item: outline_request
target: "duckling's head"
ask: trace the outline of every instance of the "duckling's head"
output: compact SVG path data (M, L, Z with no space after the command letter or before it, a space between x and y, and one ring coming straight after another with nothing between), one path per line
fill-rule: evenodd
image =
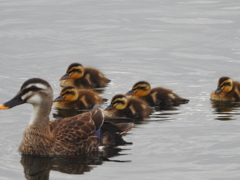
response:
M71 79L78 79L84 76L84 68L81 64L77 63L72 63L72 65L71 63L67 69L66 74L63 75L60 80Z
M25 103L29 103L35 106L37 106L41 104L46 104L47 107L52 105L52 101L53 95L52 89L48 82L42 79L38 78L33 78L24 82L20 90L14 98L13 98L9 101L1 105L0 104L0 109L8 109L21 104Z
M128 104L128 100L126 96L124 95L119 94L117 95L116 95L112 98L111 103L105 110L111 110L115 109L118 110L122 110L126 108Z
M149 83L145 81L140 81L136 83L135 83L130 91L125 94L128 95L132 95L136 96L141 97L145 96L149 94L151 90L151 87Z
M218 82L218 86L216 90L215 91L216 94L218 94L222 92L227 93L231 91L233 87L233 82L231 78L229 77L221 77Z
M63 101L71 101L69 102L76 101L78 98L78 93L76 88L71 86L70 86L63 88L61 91L59 96L55 99L54 98L54 102Z

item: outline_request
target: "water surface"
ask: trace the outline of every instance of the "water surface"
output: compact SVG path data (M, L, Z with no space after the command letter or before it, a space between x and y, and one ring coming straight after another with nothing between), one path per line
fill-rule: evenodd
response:
M239 179L240 156L240 123L239 114L240 110L238 104L213 104L209 99L209 94L216 89L218 78L222 76L229 76L236 80L240 80L239 72L240 38L240 2L232 0L194 1L185 0L177 1L170 0L128 1L121 0L115 1L91 1L87 2L72 0L66 2L30 0L16 1L10 1L2 0L1 4L0 19L0 47L1 57L0 76L1 80L0 99L2 103L13 97L27 78L37 77L45 79L52 85L55 97L60 92L59 79L64 73L68 65L73 62L78 62L84 65L97 68L112 80L101 96L109 100L117 93L126 93L134 83L140 80L150 81L152 87L161 86L171 89L182 97L190 99L189 103L168 111L157 111L152 116L136 126L124 139L134 144L118 147L120 151L115 151L105 156L97 155L92 158L97 162L88 159L82 171L81 159L70 160L62 159L55 159L52 163L47 159L39 159L40 163L46 164L46 168L49 172L50 179L94 179L123 179L181 179ZM31 105L23 105L10 110L1 111L0 132L0 179L25 179L24 170L27 166L24 162L37 162L39 160L21 156L17 151L23 131L27 124L31 113ZM68 165L69 169L63 166L64 171L60 169L62 164ZM49 164L53 164L52 169L47 168Z

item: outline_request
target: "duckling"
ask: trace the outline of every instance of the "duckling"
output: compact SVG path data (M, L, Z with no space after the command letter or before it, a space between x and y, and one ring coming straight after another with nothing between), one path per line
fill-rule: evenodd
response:
M136 96L143 100L144 100L151 106L164 106L184 104L190 102L188 101L190 100L181 98L180 96L172 92L172 90L161 87L158 87L151 89L151 87L149 83L145 81L140 81L136 83L135 83L130 91L125 94L130 95Z
M104 121L103 125L101 127L101 145L106 146L104 147L115 146L128 144L132 144L128 142L126 142L124 141L122 137L124 134L131 130L134 126L134 124L132 123L122 123L114 124L110 122Z
M76 63L71 63L67 69L66 74L62 76L60 80L61 80L60 86L62 87L71 86L75 86L78 88L96 88L105 87L108 82L109 84L110 80L103 75L103 73L102 73L96 69L92 68L86 68L81 65L82 64Z
M105 113L106 117L123 117L141 120L151 114L152 110L152 108L144 101L140 99L133 97L127 98L127 96L121 94L117 94L119 95L116 95L112 98L111 103L105 110Z
M49 83L42 79L37 78L33 78L24 82L19 91L15 97L9 101L5 103L0 105L0 109L8 109L21 104L28 103L33 104L33 111L28 125L24 132L22 141L20 145L19 150L22 154L37 155L46 155L50 156L61 155L76 155L97 151L100 142L98 137L94 135L95 131L100 129L104 121L104 116L101 109L97 108L91 111L77 115L73 117L65 118L49 121L49 116L51 109L53 98L53 92L51 87Z
M218 82L218 86L216 90L215 91L211 93L211 97L210 98L211 100L224 101L239 101L240 99L240 82L234 81L229 77L221 77Z
M71 86L67 86L61 90L60 95L54 100L56 109L69 109L73 110L82 109L89 109L93 108L94 105L103 103L103 98L98 95L98 93L90 89L76 89L75 87Z

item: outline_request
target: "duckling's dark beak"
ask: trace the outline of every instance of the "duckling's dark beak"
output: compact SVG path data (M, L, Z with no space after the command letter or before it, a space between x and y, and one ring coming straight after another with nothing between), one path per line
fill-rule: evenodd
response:
M63 80L71 78L70 77L68 73L64 74L61 78L60 81Z
M17 95L12 99L10 101L6 102L5 103L0 105L0 109L9 109L15 106L25 103L25 102L26 101L22 100L21 95L17 94L19 95Z
M132 90L131 90L127 92L126 95L134 95L134 91Z
M59 96L52 101L55 102L56 102L64 100L64 99L61 95Z
M104 109L106 110L110 110L114 109L113 105L111 104Z
M220 86L215 90L216 95L217 93L218 95L221 91L222 93L222 90Z

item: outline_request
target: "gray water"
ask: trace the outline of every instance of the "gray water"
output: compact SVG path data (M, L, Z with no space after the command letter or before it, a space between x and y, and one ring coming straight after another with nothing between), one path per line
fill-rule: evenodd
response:
M78 62L86 66L97 68L112 80L102 95L108 102L115 94L127 92L136 81L143 80L149 81L153 87L160 86L171 89L182 97L190 99L188 104L182 105L171 111L157 111L142 123L137 124L123 139L134 144L120 147L121 151L108 157L110 161L100 159L98 163L91 163L81 170L79 161L60 159L54 160L55 167L50 172L50 179L154 179L172 180L179 179L188 180L223 179L240 179L240 109L238 104L232 104L228 106L212 104L209 98L210 93L216 89L218 79L222 76L228 76L240 81L239 68L240 58L240 0L183 0L179 1L171 0L126 1L122 0L110 1L83 1L73 0L63 1L27 0L17 1L1 0L0 5L0 52L1 56L0 73L1 84L0 89L0 104L12 98L26 79L37 77L45 79L53 86L55 98L60 91L59 79L64 73L68 65L73 62ZM17 150L24 130L28 123L32 107L26 104L9 110L1 110L0 133L0 180L25 179L26 165L33 166L31 163L23 166L24 160ZM65 164L70 170L62 172L58 168L62 166L66 170ZM47 165L49 160L39 159ZM74 167L79 170L73 174ZM36 158L33 162L38 162Z

